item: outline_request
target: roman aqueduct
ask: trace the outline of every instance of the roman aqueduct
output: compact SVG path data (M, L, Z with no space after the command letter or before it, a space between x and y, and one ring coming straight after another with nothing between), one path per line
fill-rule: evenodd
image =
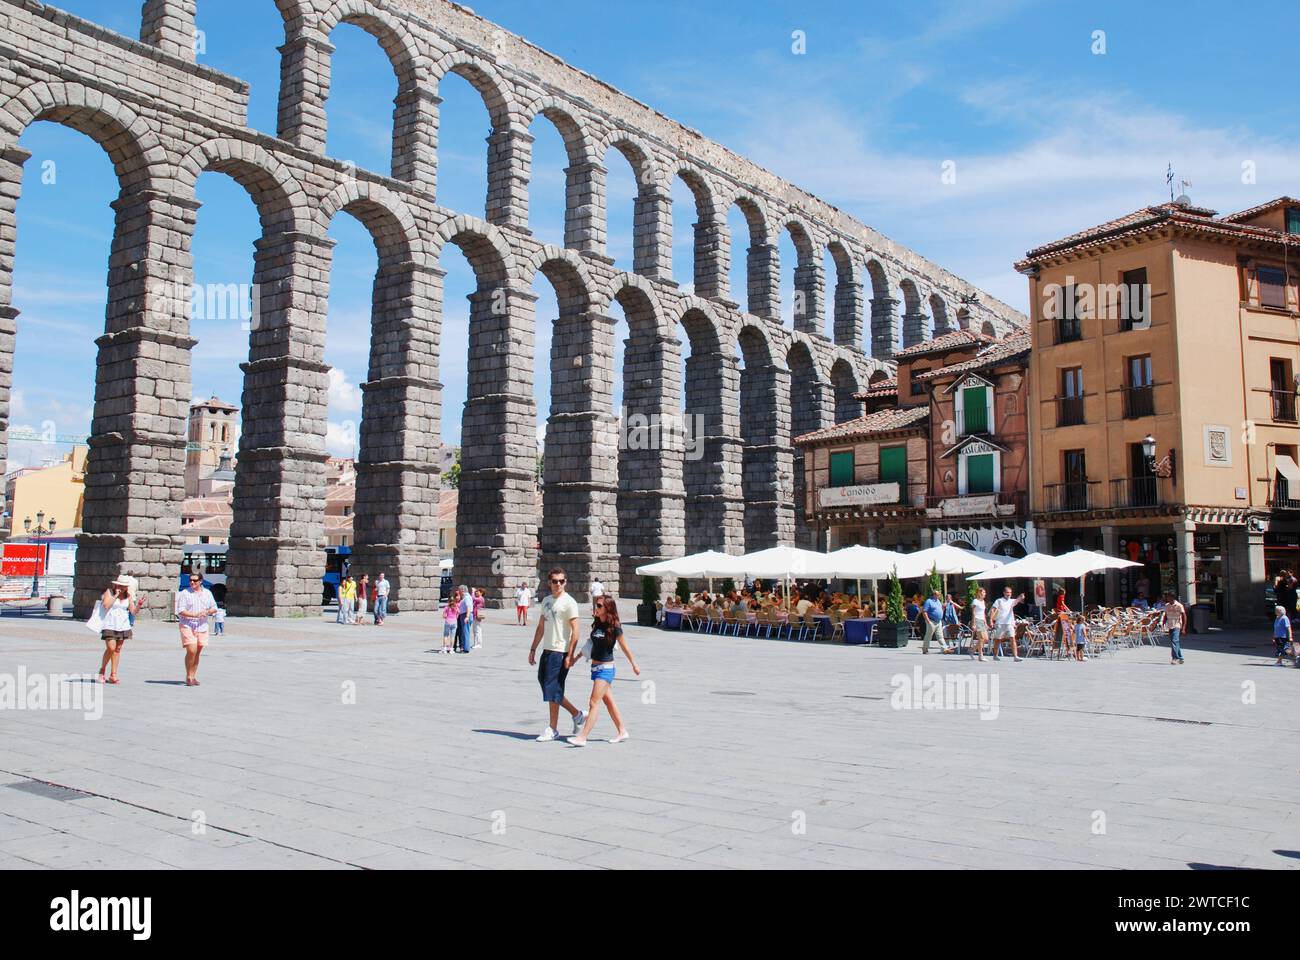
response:
M560 561L580 585L594 572L634 593L635 565L696 549L756 549L799 538L793 436L861 414L854 394L888 373L894 348L961 325L1001 334L1020 319L1015 311L814 197L457 5L438 0L272 0L285 21L277 137L248 128L248 84L194 62L195 0L144 0L138 41L32 0L0 0L0 466L4 458L18 310L11 293L25 152L18 139L37 120L64 124L95 140L112 160L120 185L95 395L74 606L85 611L114 574L133 571L146 589L172 590L180 564L185 430L191 391L189 307L165 293L194 276L189 242L201 214L195 182L207 170L231 176L251 195L262 224L253 280L261 291L261 314L249 335L229 558L232 614L285 615L319 611L328 373L323 356L333 217L346 211L367 226L379 256L357 470L354 555L363 570L388 570L399 609L428 609L437 598L435 454L441 433L441 252L448 243L461 248L474 270L456 556L457 580L486 586L496 603L539 566ZM333 29L346 21L375 36L397 75L391 171L363 171L324 154ZM483 211L450 210L437 205L439 84L449 72L465 77L481 94L493 124L486 151L488 193ZM568 150L564 247L540 244L528 230L531 127L554 123ZM637 178L633 272L618 271L606 255L605 156L613 148L629 159ZM684 408L704 423L704 456L622 442L610 384L621 374L627 411L674 420ZM535 518L534 324L554 324L541 531ZM695 197L693 291L673 282L671 185L681 177ZM794 240L799 309L792 330L781 324L778 240L783 231ZM555 288L560 317L535 318L532 284L539 270ZM620 303L630 330L623 371L614 371L612 303ZM747 290L729 290L733 239L746 245ZM734 204L745 214L749 237L731 238L727 217ZM825 250L833 257L835 277L822 275Z

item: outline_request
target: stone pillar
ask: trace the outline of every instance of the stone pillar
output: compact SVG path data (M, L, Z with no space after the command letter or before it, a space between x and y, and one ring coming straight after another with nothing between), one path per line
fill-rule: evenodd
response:
M780 294L779 249L775 244L754 244L747 250L748 312L753 315L780 322Z
M1104 589L1103 594L1105 606L1112 607L1119 604L1119 570L1109 570L1104 573L1103 578ZM1108 524L1100 527L1103 554L1113 557L1118 556L1118 534L1117 529L1114 525Z
M686 425L683 448L683 474L686 493L686 550L687 554L711 550L737 554L744 546L744 507L741 488L743 449L739 419L739 372L736 358L722 353L694 353L686 360Z
M434 91L410 79L403 83L395 99L392 159L392 177L415 185L432 194L436 189L438 122L438 109L442 101Z
M903 333L903 345L906 348L925 341L930 337L930 317L923 312L904 313L902 321Z
M370 574L372 582L382 570L391 584L389 607L392 612L437 609L439 596L438 514L441 480L437 459L441 433L441 384L438 380L443 270L420 262L380 263L374 286L368 380L362 384L363 404L354 511L353 569Z
M513 605L513 591L520 582L535 577L537 564L536 406L533 395L535 294L528 290L506 286L481 289L470 296L470 335L468 367L468 395L462 423L462 454L457 518L456 573L458 581L484 589L488 604L496 609Z
M1195 536L1196 522L1188 520L1178 520L1173 523L1177 556L1177 595L1185 605L1196 604ZM1154 604L1154 596L1151 600Z
M16 249L16 209L22 186L23 166L32 154L15 146L0 151L0 477L7 473L7 450L16 326L19 310L12 305L13 268Z
M839 280L835 288L834 317L834 343L856 350L863 350L863 338L862 317L864 305L864 291L863 284L857 281Z
M898 311L899 300L885 297L876 297L871 300L871 355L875 358L883 360L891 359L897 348L901 327Z
M566 183L565 246L580 253L604 256L606 242L606 208L605 204L607 169L595 161L582 161L570 164L565 170Z
M244 372L240 435L227 570L231 587L227 607L233 614L247 616L316 616L321 608L324 535L325 473L329 367L322 361L328 293L324 279L329 276L334 242L328 238L286 231L266 235L256 243L254 282L259 292L259 311L251 330L249 361L241 366Z
M1230 623L1235 627L1258 626L1271 620L1271 611L1267 610L1262 600L1267 583L1265 567L1264 533L1243 527L1224 528L1225 555L1228 562L1226 590L1226 614Z
M280 93L277 129L279 137L301 148L317 154L323 154L326 146L327 124L325 103L329 96L331 59L335 49L325 36L312 29L302 27L278 49L282 56Z
M789 457L788 421L781 411L780 398L789 397L789 372L774 365L746 366L741 376L741 423L744 441L742 475L742 487L744 519L744 551L750 552L775 546L782 542L780 518L783 509L789 511L793 505L780 497L780 457L783 452Z
M487 139L488 173L486 219L493 224L523 234L530 234L528 212L533 136L525 130L506 128L494 131Z
M797 264L794 274L794 295L796 299L794 306L793 321L795 330L813 334L825 334L822 323L824 295L824 281L820 261L812 259Z
M621 559L620 580L623 596L640 597L639 578L634 574L635 567L685 554L685 501L681 456L668 456L659 443L662 433L651 426L680 419L681 344L677 338L634 331L626 346L624 364L624 421L619 453L618 550Z
M141 42L154 46L167 53L193 63L196 59L196 0L144 0L140 36Z
M105 333L99 337L94 410L84 484L82 531L78 539L73 603L77 616L87 616L107 584L118 574L134 575L151 602L141 616L163 616L169 611L181 564L181 508L183 501L187 417L191 395L189 315L190 270L188 248L199 206L196 202L144 189L115 200L116 225L109 265Z
M792 377L789 409L793 414L792 441L800 434L819 430L834 424L833 398L829 395L832 391L825 389L822 383L814 381L795 382ZM807 549L815 549L811 521L806 512L807 493L806 484L805 454L802 448L792 444L792 460L794 515L794 545Z
M672 193L663 192L659 188L643 186L635 202L634 229L634 272L643 276L672 284Z
M589 600L587 590L593 574L598 574L611 593L619 594L618 517L618 422L611 412L615 320L595 312L565 316L554 322L551 359L551 408L546 431L541 539L541 573L556 565L564 567L569 576L569 592L584 601Z
M725 298L728 294L730 263L730 235L725 221L709 221L694 224L694 287L696 295L707 298Z

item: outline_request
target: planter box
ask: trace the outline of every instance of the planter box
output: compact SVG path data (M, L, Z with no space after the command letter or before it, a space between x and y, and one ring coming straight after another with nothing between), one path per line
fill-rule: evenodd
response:
M642 603L637 605L637 624L640 626L655 626L656 609L654 604L648 604Z
M896 625L887 620L876 625L874 637L877 646L891 648L902 648L907 646L910 638L910 624L905 621Z

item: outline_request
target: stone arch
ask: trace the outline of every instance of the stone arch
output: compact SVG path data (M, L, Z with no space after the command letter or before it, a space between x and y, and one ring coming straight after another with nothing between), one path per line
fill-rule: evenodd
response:
M556 97L543 97L530 103L520 123L531 132L540 117L554 127L563 141L566 155L564 203L564 246L590 253L599 253L604 247L604 227L592 213L597 198L604 195L604 173L582 122L570 105ZM534 198L531 192L536 180L536 168L530 164L529 189L530 209Z
M888 380L890 375L885 369L877 368L869 375L868 382L869 388L875 386Z
M474 271L480 288L505 285L516 272L513 251L498 227L473 217L458 215L445 221L429 240L429 256L436 260L440 258L446 243L452 242L462 250Z
M791 340L785 357L790 379L789 400L790 434L792 439L830 425L833 418L828 410L828 384L823 382L815 351L807 337L797 334ZM795 445L792 458L795 544L805 548L813 548L813 533L809 527L806 511L806 482L803 449Z
M923 300L916 283L910 278L904 278L898 283L903 302L902 347L907 348L931 338L931 319L923 310Z
M731 290L732 299L743 304L745 310L752 315L780 321L780 286L778 252L766 211L761 201L744 193L737 193L727 204L727 212L733 206L740 210L746 222L749 236L749 245L746 251L746 287L745 291ZM734 235L729 238L729 259L734 262L736 255Z
M455 73L471 84L483 99L494 131L508 129L511 125L511 120L518 112L511 87L489 63L462 50L457 49L446 54L431 65L429 72L431 86L436 90L448 73Z
M989 320L985 320L981 326L981 332L988 336L997 338L998 334L995 324Z
M631 166L638 192L634 201L632 269L634 273L668 282L672 281L672 216L671 186L662 180L663 168L650 149L622 130L615 130L604 142L599 153L607 169L609 152L616 149ZM606 233L608 237L609 204L606 203Z
M406 261L422 256L423 244L418 226L413 215L402 198L384 186L363 181L349 180L339 185L324 198L316 209L316 220L321 233L327 232L338 211L345 211L354 216L366 227L375 243L381 261L394 260Z
M811 230L795 216L789 216L783 222L782 229L789 234L795 248L797 260L794 270L793 288L794 292L793 329L804 333L820 333L822 323L824 288L820 259L816 253L816 244Z
M168 155L152 129L126 105L112 96L76 83L51 84L41 81L30 85L0 106L0 127L5 139L14 145L32 123L44 120L61 124L89 137L101 146L109 156L123 190L147 185L157 189L164 189L169 178Z
M725 217L718 205L717 192L704 174L690 164L679 163L674 173L689 189L694 199L696 223L692 225L693 234L692 251L692 278L694 291L702 297L721 297L726 288L726 277L729 267L729 247ZM685 227L685 218L674 214L674 236Z
M956 316L957 328L963 330L970 330L971 326L971 311L964 306L958 309Z
M341 22L360 27L376 39L394 67L400 85L417 82L427 66L427 59L423 56L416 38L410 34L404 23L368 0L337 0L318 17L317 26L321 33L328 37Z
M264 232L274 228L321 236L310 228L315 224L303 189L290 170L259 145L236 139L207 140L192 149L177 167L177 183L188 196L192 196L199 176L207 171L224 173L236 181L249 193L258 209Z
M955 328L952 324L946 302L939 293L935 292L930 295L929 301L935 336L949 332Z
M743 320L735 340L742 362L740 377L740 433L742 444L741 490L744 504L743 545L746 552L769 548L789 539L793 528L788 489L782 494L781 473L790 474L789 419L784 399L789 393L789 372L777 361L778 351L767 324Z
M680 324L687 334L691 348L712 352L720 352L726 339L725 332L725 324L719 317L712 304L701 298L693 296L678 297L669 309L669 316L673 322Z
M859 379L854 364L848 356L841 354L833 362L830 372L830 379L833 395L835 423L843 423L863 415L863 402L854 398L861 390Z
M879 260L873 257L866 260L866 272L871 281L873 299L889 299L893 296L887 271Z
M695 297L682 297L674 310L687 337L690 351L684 365L684 407L686 418L682 459L682 476L686 494L685 515L686 552L691 553L712 549L727 552L743 542L743 504L741 498L742 441L739 435L739 374L734 354L724 353L723 344L729 341L707 302Z
M555 290L558 306L562 313L592 311L595 300L595 285L586 261L574 251L552 245L544 245L539 247L529 260L521 262L524 283L531 285L539 272L543 274Z
M639 578L635 573L636 566L678 555L684 550L684 509L680 463L666 456L653 441L650 425L679 420L681 347L674 328L662 311L653 284L636 274L622 274L612 279L605 305L617 301L626 316L628 330L622 371L613 371L623 381L623 401L620 415L622 439L617 448L617 495L619 582L623 596L639 596Z
M843 241L833 237L826 246L835 266L836 275L833 296L833 342L838 345L857 349L861 349L864 340L862 331L864 306L863 286L857 274L853 257Z

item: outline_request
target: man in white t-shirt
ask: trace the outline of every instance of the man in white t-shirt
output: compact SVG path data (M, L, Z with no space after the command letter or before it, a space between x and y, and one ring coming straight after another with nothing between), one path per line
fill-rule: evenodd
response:
M993 621L993 651L994 659L1000 659L998 654L999 644L1004 641L1009 640L1011 644L1014 660L1019 661L1016 631L1015 607L1025 599L1023 593L1017 598L1012 598L1012 587L1004 586L1003 596L994 601L991 613Z
M209 630L209 619L217 614L218 608L212 594L203 583L202 574L192 572L189 577L189 589L180 591L175 595L174 609L179 625L181 642L185 652L186 686L198 686L197 671L201 654L208 642Z
M567 573L559 567L551 569L548 576L550 593L541 603L541 615L529 653L529 664L538 666L538 681L542 689L544 702L548 704L548 726L536 740L543 742L557 739L559 735L557 731L559 709L562 705L573 719L573 734L577 734L586 718L586 713L573 706L564 695L564 687L579 644L579 607L573 597L566 592ZM539 643L545 643L540 663L535 654Z
M589 587L589 592L593 608L593 616L594 618L595 606L597 600L603 597L605 592L603 583L598 576L594 576Z
M516 592L516 601L517 625L523 625L527 627L528 611L532 598L532 593L525 583L521 582Z

